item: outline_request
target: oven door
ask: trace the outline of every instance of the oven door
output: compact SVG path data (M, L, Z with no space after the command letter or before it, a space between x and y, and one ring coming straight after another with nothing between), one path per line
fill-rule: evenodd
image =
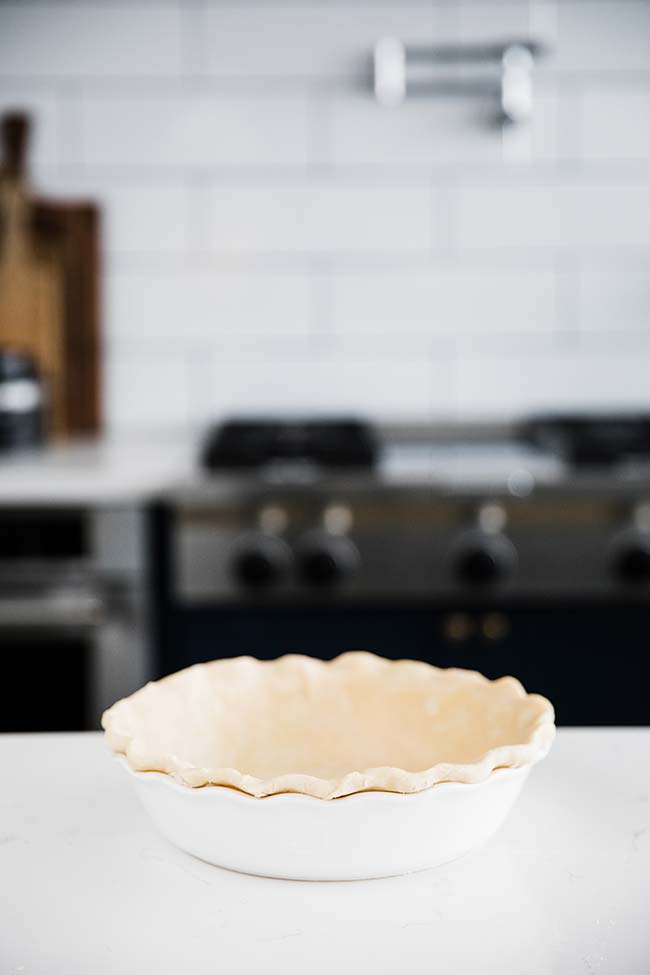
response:
M104 616L104 602L99 592L85 585L47 586L24 582L19 585L3 586L0 598L0 653L3 676L0 693L0 732L67 731L83 730L95 725L92 708L97 639Z

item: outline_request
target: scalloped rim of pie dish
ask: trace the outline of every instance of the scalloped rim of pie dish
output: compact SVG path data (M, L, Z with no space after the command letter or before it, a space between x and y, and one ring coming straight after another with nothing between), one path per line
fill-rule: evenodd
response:
M297 793L323 799L332 799L362 792L418 793L443 782L482 783L495 769L529 767L547 755L555 735L554 710L548 699L536 694L528 694L518 680L508 675L492 681L476 671L453 668L443 669L420 661L391 660L366 652L347 652L327 662L294 653L265 662L252 657L227 658L193 666L151 683L116 703L101 716L106 739L111 751L123 755L133 772L162 772L188 787L226 786L258 798L287 793ZM426 768L411 770L391 765L350 770L331 779L294 771L265 777L249 774L234 767L202 765L182 757L166 742L156 743L151 724L164 728L173 718L165 694L174 691L177 707L179 687L196 705L202 696L217 689L227 701L229 690L237 701L246 690L246 680L252 681L252 694L259 688L259 667L274 680L294 680L297 689L309 694L314 681L329 676L349 681L386 679L392 692L396 680L402 692L415 688L420 696L431 692L427 709L434 727L437 703L443 693L467 696L470 707L478 694L490 714L486 717L494 735L506 740L481 752L470 738L477 733L470 720L467 725L473 759L468 761L438 761ZM185 728L182 743L187 755L198 746L207 729ZM463 735L462 706L446 716L452 733ZM446 735L438 724L438 737ZM507 741L510 731L516 740Z

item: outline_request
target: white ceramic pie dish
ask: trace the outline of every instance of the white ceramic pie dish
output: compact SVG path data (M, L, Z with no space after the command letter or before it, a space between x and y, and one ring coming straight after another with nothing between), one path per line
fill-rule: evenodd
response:
M373 879L418 871L455 860L486 841L505 820L528 775L529 767L497 769L479 784L446 782L417 793L361 792L329 801L302 794L286 793L259 799L229 787L209 786L191 790L162 772L134 772L123 757L117 758L134 782L138 795L161 833L177 847L211 864L246 873L277 878L314 881Z
M294 654L266 662L244 657L199 664L150 684L114 705L102 717L108 743L132 778L140 796L162 833L180 848L210 863L249 873L302 880L344 880L386 876L423 869L455 859L486 840L505 819L532 765L547 755L554 736L553 708L545 698L527 692L512 676L491 681L476 672L435 667L417 661L394 661L359 652L343 654L328 663Z

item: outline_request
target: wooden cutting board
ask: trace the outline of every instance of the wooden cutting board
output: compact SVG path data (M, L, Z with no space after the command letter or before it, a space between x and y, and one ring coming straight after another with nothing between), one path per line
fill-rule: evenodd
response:
M37 253L32 241L30 208L27 193L16 165L17 131L12 125L6 127L8 152L0 187L0 208L2 212L2 239L0 243L0 347L21 350L35 360L46 385L48 427L53 434L62 434L65 429L64 394L65 366L62 343L63 323L63 290L61 269L53 256Z
M25 161L29 119L19 114L4 117L2 125L3 163L0 173L0 345L21 349L32 356L46 381L48 389L48 426L53 435L89 435L100 429L99 342L99 211L93 204L39 200L30 195L25 179Z

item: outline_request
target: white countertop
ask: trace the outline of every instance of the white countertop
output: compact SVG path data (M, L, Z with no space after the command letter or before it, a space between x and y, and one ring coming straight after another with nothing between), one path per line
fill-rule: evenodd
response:
M199 477L199 457L201 436L198 432L171 430L163 433L104 436L86 440L64 441L25 451L0 453L0 505L27 504L84 504L93 505L138 502L179 486L214 497L215 479ZM565 473L564 465L556 459L516 444L497 441L471 444L442 442L437 444L419 439L411 443L400 440L386 446L372 481L389 486L428 486L445 491L482 489L488 494L502 490L520 490L522 479L526 490L537 486L561 483ZM277 471L266 471L267 483L278 484ZM590 472L591 488L603 488ZM232 489L232 479L226 477L224 483ZM647 484L649 475L645 470L642 483Z
M25 504L110 504L141 501L172 488L188 484L201 489L198 460L201 438L197 432L170 431L161 433L103 436L92 439L63 441L24 451L0 453L0 505ZM384 484L436 485L445 489L483 487L489 494L496 486L505 488L513 478L532 478L541 483L553 483L561 478L563 469L558 460L524 450L520 445L496 442L484 444L438 444L433 455L431 442L419 441L411 444L399 442L386 449L378 467L377 478ZM208 491L213 494L214 486L210 481Z
M224 871L189 857L160 838L136 800L130 781L106 751L99 735L0 736L0 969L4 975L110 975L260 971L299 973L427 972L508 975L649 975L650 959L650 730L561 730L549 758L534 770L508 822L486 847L453 864L401 878L347 883L298 883L257 878Z
M91 505L137 503L171 487L189 474L196 465L197 439L188 435L120 438L98 438L94 440L62 442L36 450L0 454L0 505L25 504L87 504Z

